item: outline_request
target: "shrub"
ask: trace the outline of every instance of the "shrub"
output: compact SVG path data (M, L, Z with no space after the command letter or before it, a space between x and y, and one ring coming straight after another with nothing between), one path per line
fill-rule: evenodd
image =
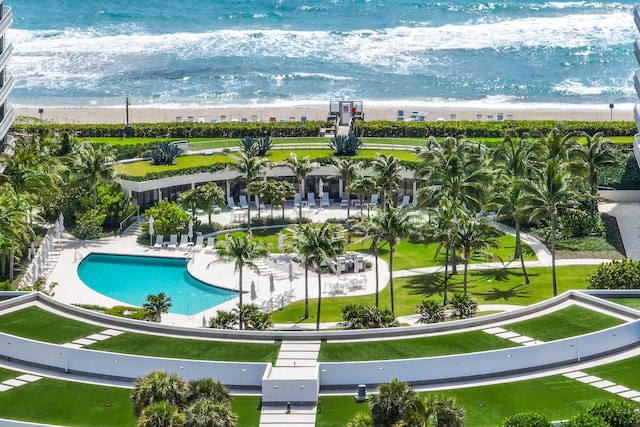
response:
M452 309L453 315L463 319L475 317L478 307L478 303L476 299L464 294L454 294L450 301L450 305Z
M355 156L357 152L361 147L363 143L358 137L352 134L347 135L337 135L333 137L328 147L335 150L335 156Z
M148 155L151 159L151 163L154 165L170 165L174 164L175 158L181 154L181 149L176 145L172 143L168 142L162 142L153 147L149 152Z
M531 412L525 413L519 413L512 416L508 418L503 422L502 427L548 427L552 424L542 415L537 413Z
M610 427L635 427L640 425L640 417L635 411L634 405L627 401L609 400L594 403L593 405L588 408L586 412L591 415L598 417L605 421Z
M559 216L559 232L558 237L561 239L566 239L574 237L583 237L587 236L602 237L606 237L606 229L600 213L596 211L589 211L587 212L581 211Z
M389 309L380 310L376 307L359 304L349 304L342 307L342 315L343 321L340 325L346 329L361 329L380 328L395 327L399 325L397 321L392 315Z
M445 311L447 307L434 300L423 300L421 304L417 306L416 313L420 315L419 323L438 323L442 321L447 317Z
M216 329L235 329L239 322L239 311L242 310L243 318L243 328L246 330L265 330L270 328L273 324L268 313L261 312L255 304L244 304L241 308L237 307L230 311L218 310L216 317L212 317L209 322L209 327Z
M374 427L391 426L400 421L412 406L416 398L416 393L406 383L394 378L391 382L380 385L378 393L370 395L369 404L369 410Z
M103 228L102 228L106 215L104 214L100 214L97 209L91 209L77 217L75 226L72 231L72 234L77 238L81 240L90 240L97 239L103 236Z
M588 289L640 289L640 261L636 261L625 259L623 260L613 261L610 263L603 264L596 269L589 277L590 284Z
M105 311L105 314L126 318L138 320L144 320L147 314L147 310L139 307L121 306L113 306Z
M161 201L156 205L146 210L145 214L148 219L152 215L154 219L154 230L156 235L161 234L165 236L168 236L172 234L180 234L181 231L187 231L190 215L174 203L166 200ZM148 225L145 225L143 230L148 232Z
M585 412L572 417L569 421L562 424L563 427L610 427L610 425L604 420L598 416L592 415Z
M252 137L246 136L240 139L239 145L241 149L254 155L261 156L265 156L268 151L272 147L273 143L269 136L257 137Z
M1 282L0 283L0 291L12 291L13 289L11 282L7 281L3 281Z

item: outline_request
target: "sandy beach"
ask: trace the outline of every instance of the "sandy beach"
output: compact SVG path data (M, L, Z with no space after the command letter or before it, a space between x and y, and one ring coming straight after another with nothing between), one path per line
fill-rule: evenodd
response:
M486 107L421 105L413 105L386 107L376 106L368 107L366 101L363 105L365 120L397 120L398 110L403 110L406 118L413 112L426 113L426 121L451 121L454 114L456 120L496 120L500 114L504 119L527 120L632 121L633 117L633 106L629 104L615 106L612 111L607 104L598 109L591 106L558 105L539 107L528 105L491 105ZM266 122L273 118L278 121L283 120L299 120L303 116L310 120L326 120L329 110L329 101L324 105L305 105L281 107L274 106L256 107L236 107L155 108L131 106L129 110L129 124L184 121L230 121L255 120ZM37 107L15 107L15 114L18 122L24 117L41 119L46 123L61 123L122 124L126 123L125 105L121 107L97 108L90 107L78 108L52 107L43 109L42 115Z

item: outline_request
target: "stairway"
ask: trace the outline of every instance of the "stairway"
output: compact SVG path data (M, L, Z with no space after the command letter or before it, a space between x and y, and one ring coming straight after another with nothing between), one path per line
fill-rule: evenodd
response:
M135 221L120 234L120 237L127 237L136 236L136 237L142 233L142 230L140 226L140 222L139 221Z
M263 405L260 422L260 427L275 426L289 426L310 427L315 426L317 405L318 372L317 361L321 341L300 342L282 341L277 361L270 371L267 379L263 381Z

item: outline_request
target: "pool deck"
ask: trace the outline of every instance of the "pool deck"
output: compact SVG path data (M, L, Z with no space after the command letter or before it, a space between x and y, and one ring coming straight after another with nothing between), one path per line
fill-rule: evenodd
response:
M233 264L219 261L217 255L202 251L190 252L180 248L174 249L158 249L136 243L137 234L126 233L120 236L88 241L77 240L67 233L63 233L57 245L60 249L55 264L48 277L48 282L57 282L54 292L54 298L68 304L79 303L107 306L128 305L100 294L87 286L78 277L77 268L82 259L91 253L99 253L187 258L193 254L193 261L188 262L188 270L191 275L206 283L228 289L238 290L238 273L234 272ZM251 282L255 282L257 297L254 302L267 308L272 308L268 301L273 297L273 309L278 309L281 304L286 304L304 298L304 270L298 266L294 271L297 277L291 282L287 279L275 280L275 291L271 295L268 275L260 275L249 268L243 269L243 303L251 303ZM202 312L185 315L168 313L162 317L162 323L179 326L198 327L214 315L218 309L229 310L237 306L240 298L235 298ZM336 281L336 274L326 274L322 276L323 296L349 296L371 294L375 293L375 270L371 268L357 274L359 278L367 277L361 289L348 289L346 294L333 291L329 284ZM346 209L331 208L320 210L313 210L312 218L314 222L323 222L330 218L346 217ZM379 282L382 290L389 280L388 264L380 258L379 265ZM313 271L309 273L309 298L318 298L317 277ZM231 223L231 213L224 212L214 216L214 220L223 224ZM291 256L285 254L272 254L271 256L287 263ZM355 273L343 273L340 277L346 280L355 278ZM286 215L294 218L295 212L291 209L287 209ZM373 257L365 255L365 260L373 261ZM356 209L352 209L352 213L356 213ZM202 221L208 220L203 216ZM269 214L263 211L263 215Z

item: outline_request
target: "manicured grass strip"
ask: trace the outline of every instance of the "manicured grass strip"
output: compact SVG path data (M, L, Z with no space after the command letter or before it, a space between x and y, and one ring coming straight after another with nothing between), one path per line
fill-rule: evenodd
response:
M211 341L165 337L153 335L126 333L88 346L89 349L129 354L160 357L202 360L249 362L275 362L279 351L279 344L266 344Z
M519 346L510 341L479 331L466 332L409 339L343 343L322 343L318 359L323 362L376 360L413 358L437 356L484 351Z
M238 416L237 426L258 426L259 424L261 412L261 397L257 396L236 396L232 398L232 409Z
M115 427L136 426L136 420L130 400L131 390L121 388L107 387L43 378L37 381L0 393L0 417L10 419L32 422L70 426L111 426Z
M28 307L6 314L0 316L0 331L21 337L49 343L60 344L69 342L103 331L105 327L98 326L67 318L47 311L37 307Z
M597 400L615 399L616 396L595 387L561 376L553 376L538 379L478 387L473 387L438 391L440 395L453 396L466 409L466 426L499 426L505 418L520 412L534 411L542 414L550 420L561 420L570 418L585 409ZM343 426L359 412L368 412L367 404L356 404L353 396L322 396L320 400L321 411L318 412L316 427L334 427ZM424 397L429 393L420 393Z
M526 306L552 297L551 268L531 268L527 270L532 283L527 285L523 284L524 277L520 269L499 269L469 271L468 284L468 293L478 300L478 304L510 304ZM423 299L434 299L441 302L443 298L443 274L427 274L410 277L394 279L394 287L396 316L414 314L416 307ZM342 320L341 308L348 304L358 304L375 305L375 295L335 297L323 297L321 322L337 322ZM572 289L585 289L588 285L588 276L598 266L581 266L563 266L557 268L558 286L559 293ZM310 319L302 320L304 312L304 293L296 293L297 301L281 310L275 311L271 317L274 323L314 323L317 304L315 299L310 300ZM463 293L463 277L461 269L460 274L450 277L448 287L449 298L455 293ZM380 308L390 308L389 286L380 291ZM316 276L311 274L309 286L317 286Z
M606 300L622 305L638 310L640 310L640 297L638 298L618 298L612 297L614 298L606 298Z
M582 370L588 374L597 376L623 386L640 391L640 376L638 376L638 366L640 366L640 357L634 357L609 364Z
M6 369L0 368L0 382L2 382L9 379L15 378L23 374L20 372L10 370Z
M572 305L562 309L545 315L521 322L505 325L504 328L510 331L544 341L551 341L586 334L626 323L621 319L576 305Z

